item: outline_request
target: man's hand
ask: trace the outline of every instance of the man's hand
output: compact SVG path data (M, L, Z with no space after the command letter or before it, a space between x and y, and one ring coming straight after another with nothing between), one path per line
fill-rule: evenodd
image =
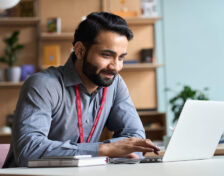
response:
M112 158L117 157L125 157L134 158L138 158L138 156L132 152L142 152L144 153L149 152L153 152L158 155L160 150L160 149L151 142L151 140L147 139L141 139L133 137L132 138L128 138L123 140L112 143L102 144L99 145L99 156L107 156Z

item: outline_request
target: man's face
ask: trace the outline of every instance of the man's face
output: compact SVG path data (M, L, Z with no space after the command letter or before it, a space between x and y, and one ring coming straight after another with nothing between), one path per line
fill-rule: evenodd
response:
M85 54L84 58L83 59L83 72L89 80L98 86L102 86L106 87L111 85L112 84L115 77L121 70L123 66L123 60L127 54L127 50L128 42L126 36L121 36L121 35L114 32L108 31L102 31L98 36L96 39L96 43L91 46L89 50Z

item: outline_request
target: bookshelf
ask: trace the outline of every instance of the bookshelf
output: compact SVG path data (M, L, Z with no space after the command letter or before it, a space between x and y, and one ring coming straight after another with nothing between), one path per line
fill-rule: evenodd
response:
M146 137L152 140L160 141L163 140L163 137L166 133L166 114L164 113L159 112L155 111L139 111L138 113L143 123L146 133Z
M36 70L38 66L38 62L37 58L39 57L39 32L40 18L38 17L2 17L0 20L0 56L2 56L5 48L5 44L2 41L4 38L9 36L12 32L16 30L20 31L19 39L20 43L24 44L25 48L21 51L17 62L16 65L29 64L35 65ZM1 105L0 112L0 128L5 125L7 120L6 120L8 115L13 113L15 109L20 90L23 83L21 82L17 83L7 82L0 82L0 107ZM0 67L3 71L6 67L6 65L0 63Z

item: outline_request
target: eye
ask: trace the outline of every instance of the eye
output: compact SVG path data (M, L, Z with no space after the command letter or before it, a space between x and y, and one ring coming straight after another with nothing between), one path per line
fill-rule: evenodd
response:
M111 57L111 54L107 53L102 53L101 55L105 58L107 58Z
M119 60L124 60L126 56L127 55L121 55L119 58Z

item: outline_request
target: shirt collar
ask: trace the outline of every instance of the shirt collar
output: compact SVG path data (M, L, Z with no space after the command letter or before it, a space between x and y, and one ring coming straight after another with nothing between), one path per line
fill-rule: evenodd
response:
M82 82L75 68L74 63L75 59L75 55L73 51L70 55L70 56L68 60L64 66L63 65L62 71L64 82L64 83L66 87L69 86L73 86L78 84L82 84Z
M77 72L75 68L75 64L74 64L76 57L74 53L75 52L72 52L69 57L68 60L64 66L63 65L62 72L65 86L67 87L77 85L77 84L81 84L86 90L86 92L88 92L82 81ZM92 94L94 94L100 91L104 87L99 86L95 92Z

